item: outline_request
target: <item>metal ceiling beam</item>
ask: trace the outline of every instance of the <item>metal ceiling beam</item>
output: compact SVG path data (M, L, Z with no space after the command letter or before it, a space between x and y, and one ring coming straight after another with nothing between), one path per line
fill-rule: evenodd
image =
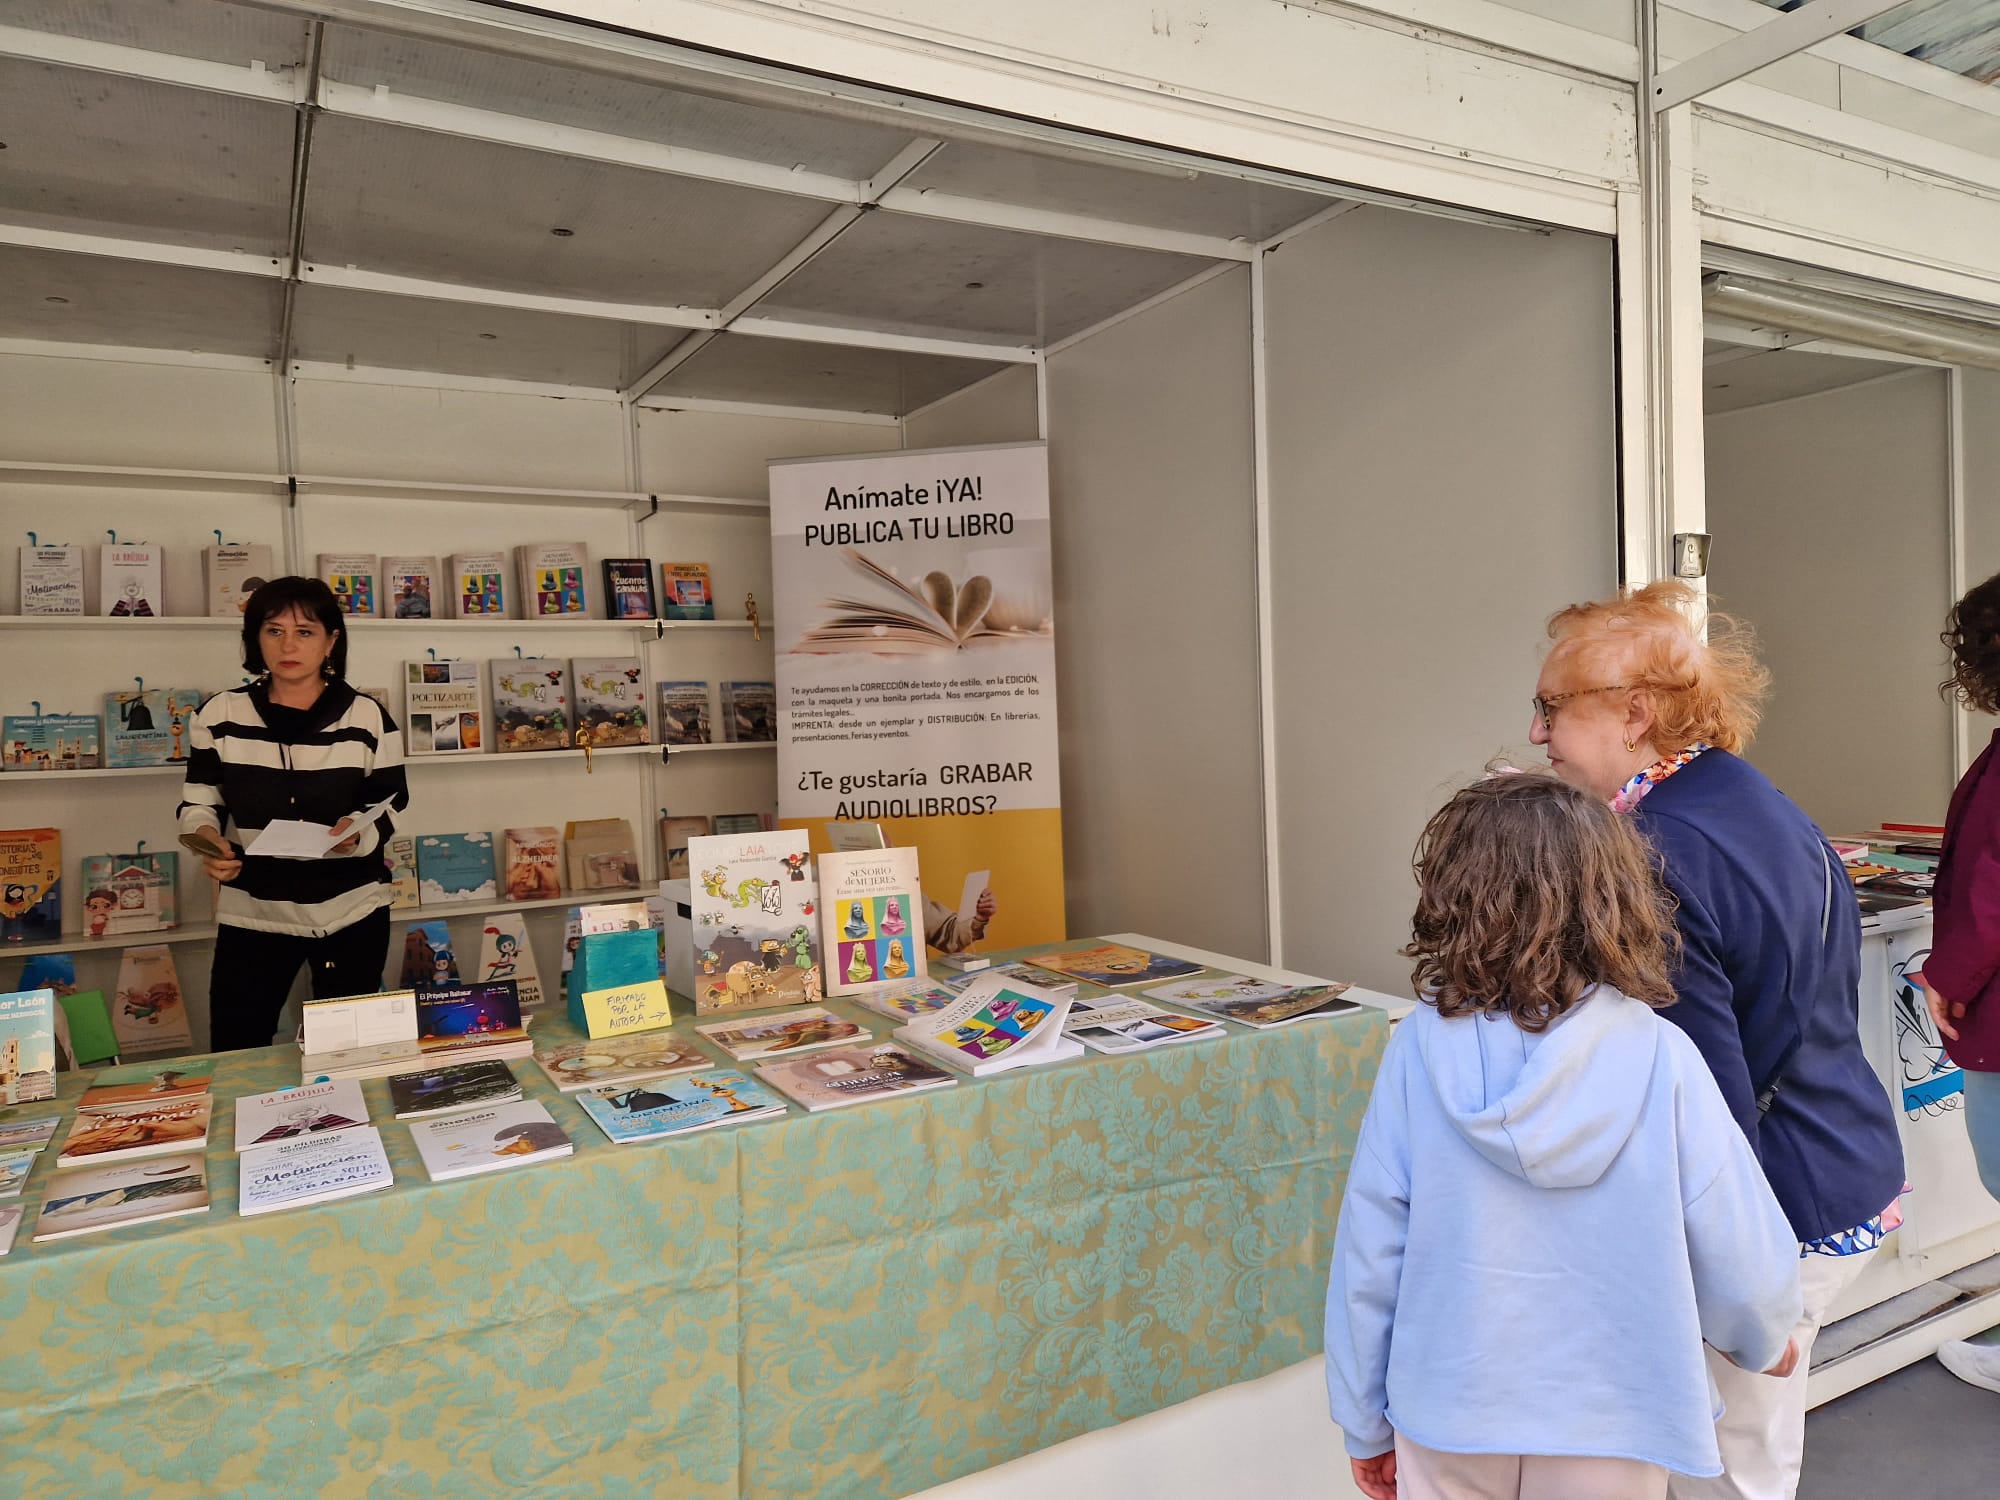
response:
M267 69L261 62L243 66L175 55L0 24L0 57L16 58L292 106L302 101L304 77L292 68Z
M121 237L73 232L0 222L0 244L83 255L281 279L286 275L283 258L239 250L220 250L162 242L138 241Z
M521 292L307 261L301 269L301 284L331 287L431 300L679 328L708 328L716 325L719 313L710 309L616 302L565 295Z
M746 316L731 325L731 332L800 341L938 355L948 357L1015 363L1034 363L1038 357L1035 348L1025 344L946 338L873 329L820 324L760 316Z
M324 42L324 22L308 22L308 45L302 90L304 102L298 107L295 121L293 163L288 207L285 282L275 354L276 366L281 372L290 360L296 313L297 292L302 264L306 202L314 127L319 110L312 102L319 82Z
M1024 232L1044 236L1247 263L1258 253L1250 241L1102 219L1066 211L1037 208L916 188L899 187L879 199L881 209L916 217Z
M1650 81L1654 107L1663 111L1691 101L1760 69L1848 31L1899 6L1904 0L1815 0L1796 10L1778 14L1733 38L1654 76ZM1650 0L1657 11L1659 0Z

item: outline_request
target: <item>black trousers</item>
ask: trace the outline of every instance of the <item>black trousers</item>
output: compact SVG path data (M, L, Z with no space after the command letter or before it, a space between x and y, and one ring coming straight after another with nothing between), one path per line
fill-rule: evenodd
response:
M389 909L381 907L367 916L324 937L314 938L225 925L218 929L209 988L211 1047L216 1052L272 1046L278 1020L301 964L309 965L311 991L316 1000L370 994L380 991L390 936Z

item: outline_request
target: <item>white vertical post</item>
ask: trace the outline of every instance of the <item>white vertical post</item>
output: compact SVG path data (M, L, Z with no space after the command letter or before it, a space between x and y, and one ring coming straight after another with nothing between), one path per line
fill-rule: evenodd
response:
M1255 525L1255 587L1259 681L1259 724L1268 964L1283 968L1282 856L1279 829L1275 709L1274 616L1272 584L1265 267L1268 250L1251 262L1251 337L1252 341L1253 497Z
M1968 587L1967 552L1967 498L1969 482L1966 433L1965 372L1961 366L1947 368L1947 517L1950 596L1954 603L1964 595ZM1952 778L1954 785L1970 767L1974 757L1973 726L1970 713L1954 701L1952 705Z
M1655 421L1653 288L1648 241L1648 218L1641 193L1623 190L1616 197L1616 240L1620 458L1619 575L1621 583L1638 586L1653 580L1657 572L1662 502Z
M1038 438L1045 443L1049 441L1050 433L1047 352L1039 349L1035 356Z

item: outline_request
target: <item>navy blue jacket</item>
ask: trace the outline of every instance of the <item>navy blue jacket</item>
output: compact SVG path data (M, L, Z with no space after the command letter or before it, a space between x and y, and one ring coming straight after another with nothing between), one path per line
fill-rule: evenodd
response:
M1863 1054L1858 1034L1859 914L1852 887L1816 825L1759 771L1726 751L1710 750L1653 789L1636 811L1639 824L1663 857L1665 880L1679 901L1678 924L1685 947L1674 979L1678 1002L1662 1013L1696 1042L1801 1241L1841 1231L1873 1218L1896 1198L1905 1180L1899 1137L1888 1093ZM1756 1101L1784 1067L1782 1081L1770 1110L1760 1118Z

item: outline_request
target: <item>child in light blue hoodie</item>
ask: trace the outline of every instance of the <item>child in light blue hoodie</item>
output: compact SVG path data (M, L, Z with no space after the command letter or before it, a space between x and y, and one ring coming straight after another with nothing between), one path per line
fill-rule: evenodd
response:
M1410 948L1421 1004L1389 1042L1351 1165L1332 1264L1324 1328L1331 1415L1344 1430L1357 1485L1374 1500L1664 1497L1668 1471L1707 1477L1721 1472L1703 1341L1746 1368L1787 1374L1797 1353L1788 1336L1801 1311L1797 1242L1699 1052L1683 1033L1653 1013L1674 999L1666 975L1674 925L1640 837L1603 805L1550 777L1510 773L1465 788L1431 820L1418 847L1419 900Z

